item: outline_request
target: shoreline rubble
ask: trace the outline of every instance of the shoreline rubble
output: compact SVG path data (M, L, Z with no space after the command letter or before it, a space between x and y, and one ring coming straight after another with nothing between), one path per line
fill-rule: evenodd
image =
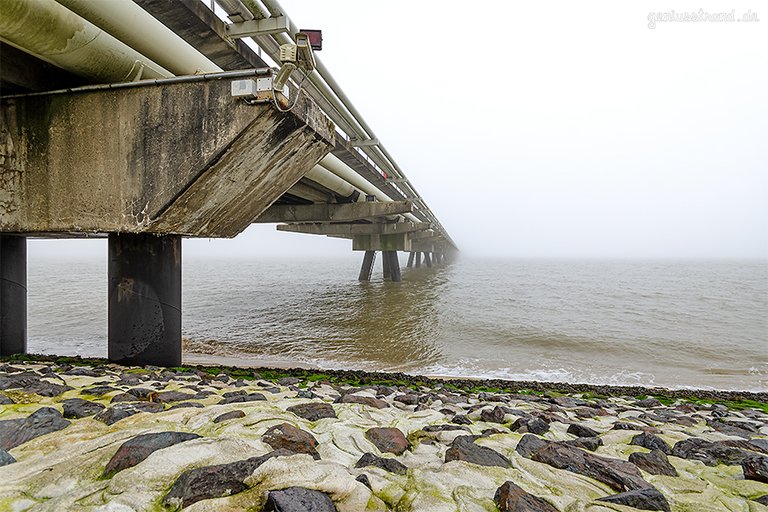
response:
M217 367L120 367L104 360L39 356L0 358L0 510L80 510L105 511L182 510L331 511L519 511L539 510L600 512L642 510L715 512L721 510L768 511L768 393L605 386L541 382L429 378L403 374L297 369Z

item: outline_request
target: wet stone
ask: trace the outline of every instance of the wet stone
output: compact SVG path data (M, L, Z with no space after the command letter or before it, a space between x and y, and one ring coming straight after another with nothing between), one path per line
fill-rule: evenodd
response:
M504 468L511 468L511 463L506 457L492 449L474 444L475 436L457 436L448 449L445 454L445 462L458 461L463 461L483 466L496 466Z
M355 468L360 468L374 466L395 474L404 475L407 473L407 467L395 459L389 458L383 458L371 453L364 453L355 465Z
M201 403L197 402L185 401L187 402L181 402L174 405L168 408L170 409L167 410L171 410L183 408L205 408L205 405Z
M518 418L510 427L511 431L516 431L521 433L544 434L550 429L549 424L540 418L533 417L529 419L523 418Z
M266 397L261 393L256 392L251 394L234 396L227 398L225 398L218 403L220 405L224 405L234 403L242 403L256 401L267 401Z
M278 379L276 383L281 386L291 386L301 383L300 379L293 377L285 377Z
M647 398L643 400L639 400L634 403L634 406L646 409L647 408L659 407L663 405L658 399L650 397L652 398Z
M158 450L169 447L182 442L200 438L198 434L179 432L160 432L140 435L123 443L108 463L103 473L103 477L110 478L115 474L123 470L134 466L142 462L150 455Z
M186 507L202 500L232 495L246 490L247 486L244 482L257 468L272 457L289 455L293 453L283 450L276 450L263 456L251 458L227 464L207 466L186 471L181 474L163 500L164 505L179 508Z
M104 405L79 398L73 398L62 401L64 418L77 419L94 415L105 409Z
M603 441L598 437L581 437L571 440L564 441L563 444L579 448L586 449L590 451L595 451L598 447L603 446Z
M311 455L314 459L319 460L320 456L316 449L318 444L316 439L312 435L305 431L295 427L287 423L282 423L268 429L262 436L262 440L269 445L275 450L283 449L295 453Z
M494 501L501 512L557 512L557 509L548 502L527 492L512 482L508 481L497 489L494 497Z
M599 501L617 504L626 506L641 510L654 511L670 512L670 505L664 496L656 488L650 487L649 488L639 489L629 491L618 494L596 499Z
M600 434L598 432L588 427L575 423L568 426L567 433L571 434L579 438L597 437Z
M234 410L220 415L213 419L213 423L220 423L229 420L233 419L237 419L245 417L245 413L240 410Z
M363 473L363 474L358 475L355 479L357 481L361 483L367 487L368 488L372 490L372 486L369 479L367 475Z
M768 457L761 455L749 455L741 463L745 479L752 480L768 484Z
M110 403L114 403L135 402L139 399L134 395L127 393L120 393L115 395L111 398Z
M134 396L136 400L137 399L143 401L149 401L150 397L158 393L154 390L148 388L136 387L128 390L127 393Z
M309 389L300 389L297 393L296 398L309 399L319 399L320 397L311 390Z
M547 445L549 442L531 434L525 434L516 447L516 452L523 457L530 458L533 453L541 449Z
M60 372L64 375L81 376L95 377L99 377L103 376L105 372L102 370L100 371L95 369L84 367L73 367L73 368L63 372Z
M181 391L163 391L165 392L160 392L153 396L152 395L152 400L161 403L180 402L192 399L195 395L194 394L179 392Z
M346 403L361 404L378 409L382 409L390 407L388 403L382 400L370 397L351 394L345 394L338 398L336 403Z
M744 451L721 442L711 442L698 438L690 438L685 440L677 442L673 447L671 451L671 455L681 458L692 460L698 460L709 466L715 466L718 464L735 465L739 465L748 454Z
M313 422L325 418L337 418L336 412L331 404L321 403L306 403L293 406L287 408L288 411L302 418Z
M492 409L483 409L481 412L481 420L487 422L500 423L504 423L505 413L504 408L497 406Z
M381 453L392 453L396 455L401 455L409 448L409 444L402 431L396 428L388 427L377 427L366 430L365 437L378 448Z
M119 389L111 386L105 385L101 385L89 388L81 390L80 394L84 394L96 396L102 396L111 392L119 391Z
M69 421L63 418L62 414L56 409L49 407L42 407L26 418L0 421L0 449L9 450L38 437L53 432L61 430L70 425Z
M638 452L630 454L629 461L634 464L640 469L648 473L655 475L678 476L676 469L670 463L666 455L663 451L656 449L648 453Z
M114 405L97 414L94 419L101 421L107 425L111 425L121 420L136 414L143 412L156 413L161 412L165 409L162 404L150 402L139 402L135 403L122 403Z
M768 494L759 497L752 500L763 505L768 506Z
M402 394L394 397L393 400L397 402L401 403L405 405L417 405L419 402L419 396L415 394Z
M16 459L12 456L5 450L1 448L0 449L0 467L16 462Z
M598 456L588 452L563 444L552 442L542 441L543 445L539 443L530 447L527 451L531 460L547 464L558 469L562 469L593 478L621 492L652 487L649 483L643 479L641 473L635 465L622 460ZM520 448L521 441L518 447L518 452L522 455Z
M9 405L15 403L9 397L2 393L0 393L0 405Z
M671 452L669 445L664 440L653 434L644 432L633 437L630 442L631 445L640 446L652 450L659 450L667 454Z
M451 423L454 423L458 425L470 425L472 424L472 420L470 420L467 416L459 414L455 414L451 419Z
M289 488L269 492L264 512L336 512L336 508L329 496L319 491L298 487L289 487Z

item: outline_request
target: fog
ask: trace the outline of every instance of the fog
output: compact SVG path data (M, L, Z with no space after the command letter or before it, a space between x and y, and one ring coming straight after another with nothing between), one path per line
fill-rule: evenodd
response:
M281 0L298 27L324 30L321 58L463 251L472 255L524 257L669 258L768 258L768 47L768 10L762 3L686 1L672 3L564 2L533 3L378 0ZM350 241L275 232L274 226L254 226L232 241L185 240L185 256L277 256L348 255ZM649 12L674 9L678 12L734 12L737 20L751 9L760 22L660 22L650 29ZM105 251L103 242L58 242L57 251ZM53 245L38 241L31 249L46 252Z

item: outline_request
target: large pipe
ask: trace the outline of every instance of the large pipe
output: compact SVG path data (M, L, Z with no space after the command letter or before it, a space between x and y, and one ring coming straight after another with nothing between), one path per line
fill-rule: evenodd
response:
M148 57L176 75L187 75L222 71L222 69L190 45L170 29L131 0L114 0L104 1L82 0L56 0L61 4L115 37L135 50Z
M172 73L53 0L3 0L2 11L0 18L0 40L18 48L52 64L93 80L105 82L127 81L143 78L158 78L171 77Z
M357 193L359 198L364 198L364 194L346 181L319 165L315 165L305 176L305 177L315 182L332 191L339 196L345 198L351 198Z

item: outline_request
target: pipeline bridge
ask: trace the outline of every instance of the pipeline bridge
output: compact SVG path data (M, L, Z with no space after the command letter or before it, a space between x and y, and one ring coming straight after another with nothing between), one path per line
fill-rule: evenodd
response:
M253 223L276 223L278 230L350 239L354 250L364 252L359 280L370 280L376 253L381 253L385 280L401 281L399 250L409 254L407 266L431 265L449 260L458 248L418 192L317 56L323 37L317 30L299 30L277 0L0 0L0 356L27 351L27 238L108 237L108 358L121 364L181 365L181 241L183 237L233 238Z

